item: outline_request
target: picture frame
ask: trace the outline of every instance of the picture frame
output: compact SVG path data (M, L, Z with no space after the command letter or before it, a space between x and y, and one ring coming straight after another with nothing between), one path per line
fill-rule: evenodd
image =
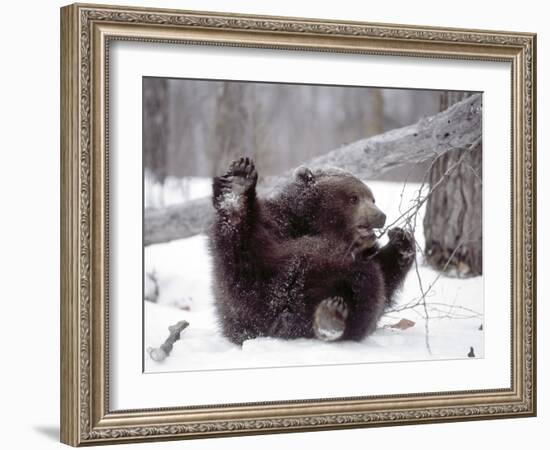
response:
M61 8L61 441L72 446L300 431L536 416L536 52L536 35L528 33L426 27L172 10L76 4ZM229 404L183 405L121 409L111 408L113 376L111 372L110 335L114 315L109 302L110 285L117 280L110 265L113 247L110 235L110 187L116 174L110 160L109 138L113 132L109 118L111 45L118 41L172 45L202 45L222 48L263 49L268 57L279 51L293 51L298 58L303 52L317 53L409 57L418 61L462 61L471 65L486 61L509 64L511 109L510 126L510 294L509 304L510 324L509 386L471 390L432 391L304 399L237 401Z

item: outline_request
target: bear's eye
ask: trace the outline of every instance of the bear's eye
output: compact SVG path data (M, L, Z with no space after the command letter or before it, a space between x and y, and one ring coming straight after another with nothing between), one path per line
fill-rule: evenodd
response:
M359 199L357 195L352 195L350 198L350 203L353 204L357 204Z

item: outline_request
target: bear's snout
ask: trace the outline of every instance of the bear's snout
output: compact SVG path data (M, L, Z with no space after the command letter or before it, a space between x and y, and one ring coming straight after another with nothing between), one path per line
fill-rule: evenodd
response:
M386 215L377 207L370 201L364 201L360 206L357 211L357 216L356 226L362 227L370 229L380 228L384 227L386 220Z
M380 228L384 227L386 220L386 216L382 211L375 207L374 207L376 211L375 210L372 217L371 224L372 228Z

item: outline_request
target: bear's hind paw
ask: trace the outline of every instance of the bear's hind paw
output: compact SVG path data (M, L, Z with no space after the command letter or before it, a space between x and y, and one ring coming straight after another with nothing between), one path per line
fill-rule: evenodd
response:
M242 157L238 160L233 161L225 175L215 178L213 183L214 205L218 208L233 211L240 209L244 204L244 198L253 193L258 177L253 161L249 158Z
M349 312L347 305L342 297L337 296L324 299L317 307L314 317L313 329L316 337L321 340L326 341L334 341L342 337L345 330L346 320Z

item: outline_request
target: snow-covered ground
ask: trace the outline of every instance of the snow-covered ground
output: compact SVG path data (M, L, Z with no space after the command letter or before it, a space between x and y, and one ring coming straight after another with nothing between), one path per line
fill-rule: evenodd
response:
M248 340L240 347L229 342L221 334L216 322L211 285L211 260L207 250L207 238L203 234L186 239L150 246L145 249L145 273L154 276L155 284L146 276L146 294L154 295L154 284L158 289L157 303L145 301L144 335L145 372L152 372L285 366L467 358L472 347L476 358L484 357L483 326L483 277L461 279L442 276L423 264L421 252L417 254L418 269L424 292L429 289L426 299L427 319L423 303L411 308L405 306L417 303L422 294L416 270L411 270L397 299L396 311L388 313L383 317L376 332L361 342L323 342L312 339L285 340L270 338L259 338ZM377 205L387 214L389 224L407 208L419 189L419 184L409 184L403 189L403 183L383 182L368 182L375 195ZM190 323L166 360L155 363L147 353L147 347L159 347L168 336L168 326L184 319ZM188 192L208 193L209 180L194 179ZM415 235L420 247L423 248L422 211L419 212ZM403 318L416 323L408 329L392 328ZM179 194L169 193L164 198L172 198ZM185 194L177 199L189 199Z
M157 208L171 205L210 195L212 182L211 178L197 177L187 177L181 178L171 177L167 177L162 185L146 173L144 179L144 193L145 191L144 202L146 208Z

